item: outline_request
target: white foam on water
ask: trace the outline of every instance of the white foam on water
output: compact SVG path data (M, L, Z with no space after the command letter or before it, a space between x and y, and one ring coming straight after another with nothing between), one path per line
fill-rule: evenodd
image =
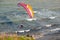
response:
M34 11L34 13L38 13L38 11Z
M38 20L35 18L31 18L29 19L25 19L28 21Z
M25 30L21 30L19 31L14 31L17 33L18 32L23 33L24 31Z
M27 30L23 30L15 31L16 33L19 32L21 33L28 32L31 30L29 29Z
M52 31L56 31L60 30L60 28L56 28L56 29L49 30Z
M25 32L29 32L31 30L29 29L27 30L25 30Z
M48 27L51 27L53 25L49 24L44 26Z
M50 19L54 19L58 16L51 16L53 17L49 17Z
M34 13L38 13L40 11L34 11ZM26 11L25 13L27 13Z

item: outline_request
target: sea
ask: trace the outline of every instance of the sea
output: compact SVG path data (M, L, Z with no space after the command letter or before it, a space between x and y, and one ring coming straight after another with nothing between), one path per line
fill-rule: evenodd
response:
M15 7L17 8L13 7L11 7L8 5L10 7L6 7L2 5L0 7L0 32L12 32L24 30L28 30L33 29L33 30L37 29L36 30L43 32L47 33L45 32L48 30L52 30L53 29L60 28L60 8L51 9L39 8L33 8L34 14L34 19L31 19L27 13L24 8L20 7L22 8ZM25 27L21 28L20 29L21 24ZM49 33L51 33L50 31ZM40 30L38 30L38 29L39 29ZM32 30L32 32L33 32L33 31ZM35 32L36 32L37 31L35 31ZM35 28L35 29L34 29L34 28Z

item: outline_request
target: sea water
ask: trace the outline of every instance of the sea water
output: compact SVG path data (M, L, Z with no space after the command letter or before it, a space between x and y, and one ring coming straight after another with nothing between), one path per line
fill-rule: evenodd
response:
M15 10L4 12L4 11L0 13L0 29L1 33L3 31L14 31L26 29L30 29L35 27L39 28L37 27L43 27L50 24L57 24L57 25L56 27L50 27L52 28L56 28L60 26L59 24L58 26L59 23L60 24L60 20L59 22L60 18L60 15L59 17L60 13L58 10L58 9L51 10L47 9L40 9L34 8L35 13L34 11L34 13L36 20L29 21L30 18L29 18L28 14L24 11ZM24 28L20 28L21 23L22 24L24 25ZM50 28L49 26L48 30ZM4 7L3 9L5 10ZM54 18L53 19L53 17L54 17Z
M60 9L59 8L53 9L49 9L41 8L37 8L33 7L35 19L34 20L30 19L26 11L22 8L19 8L18 10L17 4L13 5L14 4L6 4L0 3L0 32L10 32L22 30L25 30L37 28L37 29L40 28L39 32L40 31L41 31L45 32L43 31L48 29L49 30L57 28L60 28L59 25L60 27ZM22 23L24 27L22 28L20 28L20 26ZM2 4L3 4L3 5L2 6ZM52 27L52 25L53 25L53 26Z

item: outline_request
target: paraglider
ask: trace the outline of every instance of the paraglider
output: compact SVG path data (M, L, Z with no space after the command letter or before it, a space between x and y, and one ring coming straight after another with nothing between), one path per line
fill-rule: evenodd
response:
M26 10L28 15L29 15L30 18L33 18L34 16L34 12L31 6L31 5L23 3L18 3L17 5L20 7L21 6Z

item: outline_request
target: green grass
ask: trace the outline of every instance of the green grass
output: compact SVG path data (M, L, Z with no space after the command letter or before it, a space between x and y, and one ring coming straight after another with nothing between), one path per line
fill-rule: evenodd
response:
M0 40L34 40L32 37L20 36L0 36Z

